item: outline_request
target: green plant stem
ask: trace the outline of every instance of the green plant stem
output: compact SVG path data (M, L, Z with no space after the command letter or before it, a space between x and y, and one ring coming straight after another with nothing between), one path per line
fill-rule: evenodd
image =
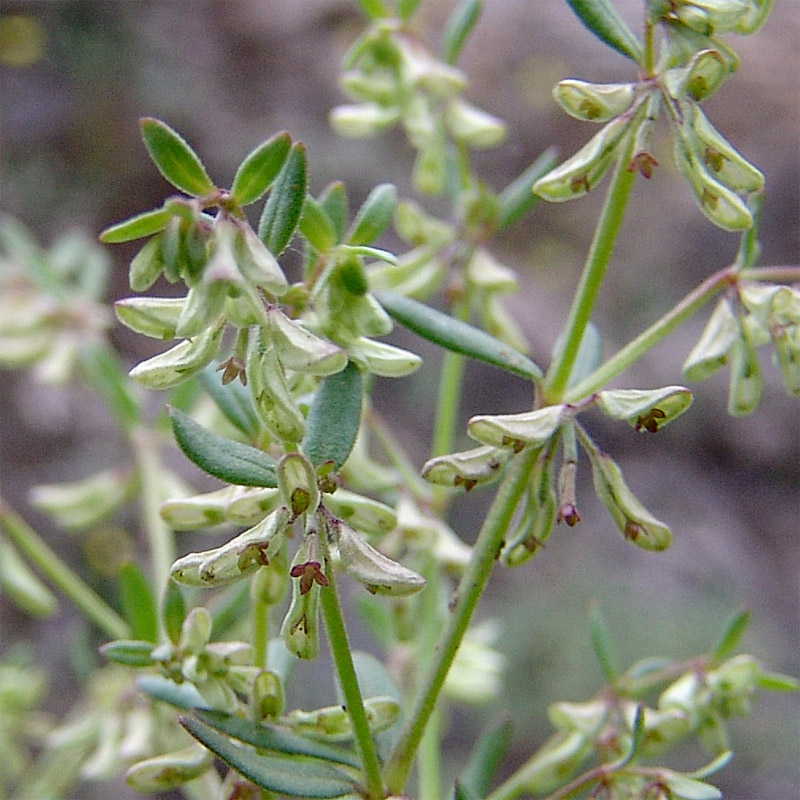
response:
M561 339L561 344L545 377L541 394L548 404L561 403L575 361L583 334L588 323L611 256L637 172L628 170L635 140L633 133L629 133L624 148L620 148L620 156L614 168L614 172L594 235Z
M353 730L356 746L362 765L366 784L367 800L380 800L385 797L378 759L364 708L363 700L353 662L335 580L334 570L329 566L325 572L329 585L320 591L321 605L330 651ZM330 555L325 537L321 536L320 540L326 564L330 565Z
M582 381L568 390L563 397L566 402L573 402L582 399L601 388L610 380L620 374L630 366L641 358L643 354L659 343L677 327L693 315L724 288L736 280L735 268L727 267L713 274L691 292L655 323L632 340Z
M421 597L420 617L421 627L416 645L419 668L418 674L422 674L424 668L429 664L436 645L436 640L442 624L440 567L434 556L429 556L421 572L428 582ZM438 800L442 797L441 786L441 713L437 707L430 716L422 738L419 750L418 770L419 800Z
M646 352L659 343L676 328L697 312L704 305L724 288L741 280L780 282L800 281L800 267L790 266L776 266L740 269L733 265L717 271L692 291L655 323L640 334L583 380L565 392L563 399L567 402L576 402L599 390L613 378L622 373Z
M530 472L538 455L535 449L524 450L512 460L481 528L474 546L472 558L458 586L450 615L445 624L412 708L406 720L397 745L385 769L385 778L390 793L399 794L403 791L418 747L450 667L489 577L502 541L517 505L526 487Z
M163 469L159 455L159 442L154 432L140 427L131 433L131 440L141 479L141 496L142 518L149 546L151 563L151 577L157 594L161 592L169 579L171 566L175 558L175 549L173 532L161 518L159 508L162 501L162 483Z
M125 639L131 636L130 628L122 618L74 572L61 560L27 523L0 496L0 526L22 553L27 556L41 574L82 610L84 614L112 639Z

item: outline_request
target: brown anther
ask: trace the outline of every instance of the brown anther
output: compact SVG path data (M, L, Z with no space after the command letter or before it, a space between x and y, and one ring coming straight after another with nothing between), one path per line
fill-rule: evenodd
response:
M703 159L705 164L709 166L714 172L719 172L724 168L725 157L723 154L712 147L708 146L705 150Z
M639 417L636 422L634 427L637 432L643 429L650 433L657 433L659 429L659 420L667 418L665 412L658 408L653 408L646 414Z
M586 192L590 191L590 185L587 173L582 175L574 177L570 182L570 188L572 192L576 194L582 190Z
M655 158L645 151L640 151L634 155L630 163L627 168L628 172L638 171L644 178L649 179L652 177L654 167L658 166L658 162Z
M231 356L217 367L217 371L222 371L222 384L226 385L230 383L238 377L243 385L247 386L247 377L245 365L243 361L235 356Z
M702 194L702 201L703 205L708 206L712 211L716 209L719 198L719 196L715 194L708 189L704 188Z
M632 520L627 520L624 531L624 537L631 541L635 541L644 531L641 525Z
M576 507L573 503L565 503L559 508L556 521L558 523L565 522L569 527L573 527L582 519Z
M322 571L320 562L316 561L310 561L293 566L290 571L291 578L299 578L301 595L306 594L312 587L315 582L323 587L327 587L329 583L328 579Z

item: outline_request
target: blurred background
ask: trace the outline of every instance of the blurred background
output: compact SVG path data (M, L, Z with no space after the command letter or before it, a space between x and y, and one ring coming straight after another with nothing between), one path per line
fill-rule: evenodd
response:
M160 204L170 190L147 157L138 135L138 117L156 116L180 131L201 155L213 179L226 186L245 153L282 128L308 145L311 190L316 193L332 179L345 179L355 208L374 184L391 180L408 197L412 154L398 132L370 141L341 140L328 128L327 111L344 100L335 82L342 55L364 26L354 4L345 0L59 0L5 3L0 14L1 210L19 218L45 245L75 227L95 234L111 223ZM710 649L730 613L743 604L753 610L753 624L743 646L774 669L796 674L800 660L798 566L800 444L796 403L786 396L778 370L764 358L765 393L754 415L735 421L726 414L727 375L696 385L694 409L657 437L645 437L595 414L586 418L598 443L617 458L632 487L654 514L672 525L676 543L664 554L645 553L621 540L604 510L593 500L587 464L580 469L580 526L556 531L544 551L517 571L497 571L478 618L495 617L501 626L497 646L508 656L505 694L489 707L450 709L452 769L457 767L480 727L502 708L510 708L516 729L509 770L549 735L548 703L590 697L603 681L590 649L587 613L593 599L603 608L624 665L648 654L684 658ZM471 80L467 98L506 120L510 132L505 146L475 156L483 179L499 190L551 144L567 157L589 138L594 129L563 114L550 98L551 85L565 76L609 82L634 78L631 64L587 34L561 1L486 0L484 14L460 61ZM717 128L767 176L762 228L763 264L797 264L800 247L800 19L795 1L777 5L759 34L729 41L741 57L741 68L704 107ZM608 356L711 273L731 262L739 238L716 229L700 214L673 165L664 129L653 147L660 164L652 181L638 181L595 317ZM21 374L4 372L0 381L0 479L4 492L62 555L102 587L102 542L88 543L49 526L25 501L28 486L75 479L122 458L111 424L80 389L47 389ZM545 364L564 317L602 203L602 189L572 204L537 207L493 243L495 255L518 272L523 291L511 302L537 361ZM800 753L796 697L762 696L749 720L734 721L732 746L738 757L717 779L729 800L791 800L798 797ZM33 622L0 600L3 649L25 638L58 676L47 705L59 713L69 708L93 638L69 608L46 622ZM430 348L418 347L428 363L408 380L378 383L377 402L421 465L427 454L438 356ZM706 321L702 312L615 384L639 388L681 382L680 367ZM530 402L522 381L470 365L461 415L517 411ZM476 492L454 504L451 523L470 542L491 494ZM437 43L452 2L423 0L415 25L424 40ZM115 264L109 300L127 296L127 263L136 250L136 243L107 249ZM161 348L117 329L112 336L130 365ZM637 0L615 3L634 26L642 6ZM74 797L109 797L101 787L80 786ZM135 526L125 533L125 548L140 546ZM700 766L695 753L676 766Z

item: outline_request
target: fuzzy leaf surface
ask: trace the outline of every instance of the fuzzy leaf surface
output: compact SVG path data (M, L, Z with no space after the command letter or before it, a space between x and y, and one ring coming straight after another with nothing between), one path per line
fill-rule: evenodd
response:
M169 417L177 443L188 458L207 473L228 483L247 486L276 487L277 483L275 460L262 451L250 446L230 440L216 434L197 423L186 414L174 408L168 408Z

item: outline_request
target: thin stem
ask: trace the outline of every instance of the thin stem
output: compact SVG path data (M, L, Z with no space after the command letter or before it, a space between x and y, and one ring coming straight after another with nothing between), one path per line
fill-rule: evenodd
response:
M142 517L150 552L152 580L157 591L161 591L169 579L171 566L175 558L175 548L173 532L160 517L159 509L162 499L162 483L163 469L158 450L159 444L153 432L140 428L132 432L131 440L141 479L141 495Z
M557 403L561 401L571 373L585 329L588 323L611 256L635 179L635 171L628 170L635 140L633 128L628 134L625 147L620 149L620 154L590 248L581 278L576 291L558 350L544 380L543 397L550 403Z
M85 615L110 637L114 639L122 639L129 638L131 634L130 628L122 618L74 572L73 572L21 517L0 497L0 526L14 543L30 560L39 572L83 611Z
M417 651L418 675L428 666L435 650L436 640L442 624L440 567L436 559L431 556L426 559L425 568L421 571L427 582L421 597L420 617L421 629L416 643ZM419 790L419 800L438 800L442 797L441 786L441 715L439 709L434 709L426 727L419 750L418 776Z
M334 571L329 565L325 572L329 584L320 591L321 605L330 651L352 726L357 750L362 764L366 784L367 800L379 800L385 797L378 759L364 708L363 700L353 662L335 580ZM330 556L325 536L321 536L320 540L326 564L330 565Z
M517 505L527 485L529 475L537 456L536 449L525 449L512 460L479 533L470 563L458 586L450 615L445 624L415 702L406 720L397 745L386 767L385 774L387 785L391 793L400 794L405 787L415 754L446 677L490 574L502 541Z
M269 632L269 604L263 600L260 594L253 593L252 602L252 642L254 655L253 660L254 665L263 671L267 666L267 659Z
M693 315L712 298L737 278L735 268L727 267L713 274L691 292L655 323L632 340L582 381L568 390L563 397L566 402L574 402L592 394L641 358L643 354L660 342L677 327Z

